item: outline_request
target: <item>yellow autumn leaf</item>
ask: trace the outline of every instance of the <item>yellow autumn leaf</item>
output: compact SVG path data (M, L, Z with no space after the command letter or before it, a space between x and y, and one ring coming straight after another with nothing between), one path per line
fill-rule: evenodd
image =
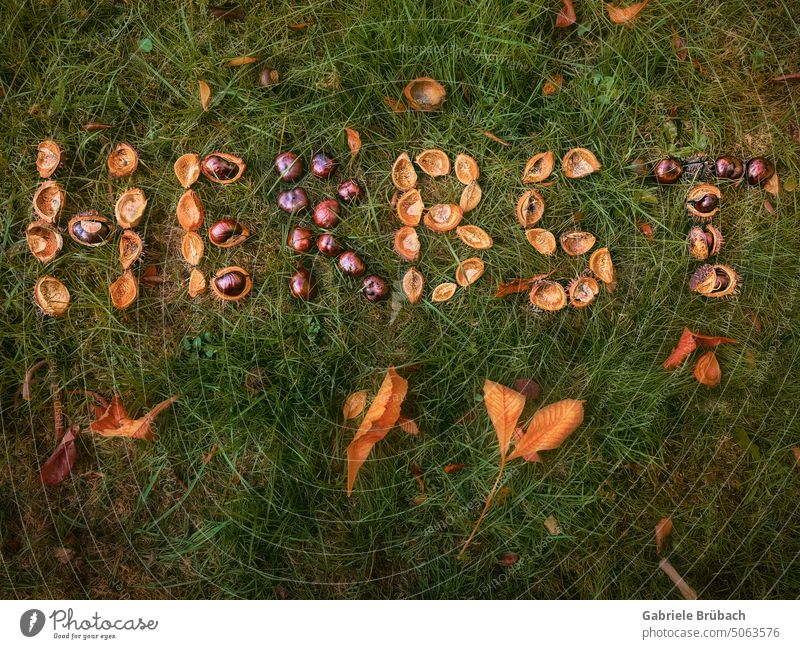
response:
M232 67L236 67L251 64L256 62L257 60L256 58L248 56L243 56L239 57L235 57L227 62L227 66Z
M211 98L211 89L209 85L203 80L198 80L200 102L202 107L205 112L208 112L210 104Z
M557 448L583 421L584 413L583 400L565 399L542 408L535 413L525 433L509 457L509 460L522 457L527 461L542 462L537 452Z
M648 4L649 0L644 0L644 1L632 4L625 7L619 7L609 3L605 5L610 20L616 24L627 24L634 20L645 7Z
M505 458L513 434L520 416L525 404L525 397L520 393L500 384L487 379L484 384L484 403L497 434L501 457Z

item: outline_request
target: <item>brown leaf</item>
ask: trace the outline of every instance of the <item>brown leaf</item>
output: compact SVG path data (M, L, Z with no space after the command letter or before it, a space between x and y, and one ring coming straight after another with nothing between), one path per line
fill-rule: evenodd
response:
M53 555L60 563L64 564L68 564L73 560L74 556L74 550L64 547L59 547L54 549Z
M378 441L382 440L396 423L400 415L400 408L406 396L408 385L407 381L396 373L394 368L390 367L382 384L353 439L347 448L348 470L348 495L351 495L358 472L374 446Z
M676 32L673 35L673 46L676 52L677 57L679 61L686 61L688 54L687 52L685 39Z
M717 336L710 336L695 332L693 334L695 340L700 346L707 347L715 347L721 344L734 344L738 342L734 339Z
M771 81L778 82L793 82L800 81L800 73L791 73L787 74L784 74L773 77Z
M209 452L205 454L201 462L206 465L210 463L218 452L219 448L217 444L213 444Z
M289 25L289 29L293 31L302 31L306 29L314 24L314 20L309 20Z
M457 472L465 468L467 465L460 463L451 463L443 467L443 472L449 475Z
M388 96L384 96L383 100L386 106L395 113L401 113L405 112L406 108L404 104L400 101Z
M543 86L543 96L551 96L555 94L560 90L563 85L564 79L563 75L559 74L556 74L545 82Z
M563 533L562 529L558 521L554 515L550 515L544 520L544 525L550 535L555 536L562 535Z
M498 563L504 566L512 566L518 562L519 558L519 554L512 552L506 552L499 558Z
M88 132L93 132L113 128L113 126L108 124L96 122L88 122L83 125L82 129Z
M481 133L488 138L504 146L509 147L511 146L511 144L492 133L488 131L484 131Z
M562 0L563 7L562 8L557 16L555 24L556 28L566 28L572 26L576 21L576 15L572 0Z
M125 437L150 441L155 440L155 435L151 427L156 417L178 399L177 395L163 401L155 406L152 410L136 420L130 419L118 395L114 395L105 413L91 424L91 430L105 437Z
M525 292L529 290L534 283L549 276L549 273L534 276L530 278L515 279L505 283L500 283L495 294L495 298L501 298L511 294Z
M245 11L239 5L233 5L213 6L209 5L208 10L212 17L224 20L225 21L242 21L245 17Z
M767 192L776 197L780 194L780 183L777 171L775 172L769 180L765 183L764 188Z
M582 424L584 416L584 400L565 399L547 406L537 411L534 415L525 434L521 439L510 456L509 460L522 457L527 461L542 462L538 452L558 448L565 439Z
M658 556L661 556L667 541L673 529L673 524L670 517L664 517L655 525L655 535L656 551Z
M25 374L21 389L21 396L23 400L30 401L31 397L30 388L33 382L33 376L36 371L48 364L48 360L41 360L29 367Z
M141 279L141 283L147 286L155 286L164 283L164 278L158 274L158 268L154 265L149 265L143 269Z
M643 222L639 224L639 228L645 237L652 240L654 237L652 226L649 223Z
M50 486L56 485L62 482L71 472L77 458L77 452L75 442L75 437L79 430L78 424L73 424L64 435L55 451L45 462L42 466L40 472L40 478L43 484Z
M226 64L229 67L238 67L251 64L256 62L258 60L256 58L248 56L242 56L230 59Z
M708 351L699 358L694 369L694 376L698 382L710 388L716 387L721 382L721 368L713 351Z
M536 400L540 397L542 390L541 386L533 379L525 378L517 378L514 383L514 389L524 395L528 399Z
M771 202L769 200L765 200L763 204L765 209L769 214L774 215L775 213L775 209Z
M353 419L362 413L365 407L368 396L366 389L353 392L346 397L343 409L344 420Z
M345 131L347 135L347 141L349 149L353 158L357 155L361 148L362 143L361 140L360 133L356 130L346 127L345 126Z
M211 89L209 85L203 80L199 80L198 82L200 103L204 111L208 113L211 99Z
M410 435L418 435L420 431L418 426L415 420L408 418L401 414L397 422L398 427L404 432Z
M678 367L684 359L696 349L696 344L695 335L688 328L684 328L680 340L663 364L663 369L672 369Z
M616 24L627 24L634 20L645 7L648 4L649 0L644 0L641 2L635 3L625 7L618 7L610 3L605 5L610 20Z
M415 478L420 488L421 494L422 499L415 499L415 504L421 504L422 501L423 503L426 496L425 484L423 479L421 467L416 463L412 463L410 467L410 471Z
M791 446L791 450L795 458L797 464L800 466L800 447L796 446Z
M685 599L692 600L698 599L697 593L690 587L678 573L667 559L665 558L659 562L659 568L667 574L679 590Z
M518 392L500 384L487 379L484 384L484 403L496 432L502 458L505 459L514 431L525 404L525 397Z

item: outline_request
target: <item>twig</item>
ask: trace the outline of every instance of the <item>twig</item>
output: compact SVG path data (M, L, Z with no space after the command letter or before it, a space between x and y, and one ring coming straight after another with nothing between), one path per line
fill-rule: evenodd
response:
M800 81L800 73L791 73L789 74L779 75L772 78L772 81L777 82L787 82Z
M689 586L671 564L668 559L664 558L659 563L659 568L667 574L684 597L686 599L693 600L697 600L698 596L695 590Z
M21 395L23 400L27 401L31 400L30 388L33 382L33 376L38 369L48 364L48 360L40 360L29 368L26 372L21 389Z
M505 463L505 457L504 454L501 458L500 468L494 484L487 497L485 505L470 535L463 545L458 555L459 559L463 555L469 545L477 532L488 511L494 496L498 488L504 471Z

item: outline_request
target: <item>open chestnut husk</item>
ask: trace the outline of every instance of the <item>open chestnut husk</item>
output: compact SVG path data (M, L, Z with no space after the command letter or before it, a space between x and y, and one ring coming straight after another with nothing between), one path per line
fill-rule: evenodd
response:
M297 154L290 152L282 152L275 159L274 165L279 175L280 180L287 182L294 182L298 180L303 176L304 170L302 161Z
M192 266L197 266L203 258L204 252L204 243L202 237L196 232L186 232L183 236L181 244L181 253L185 261Z
M140 236L132 230L128 229L123 232L119 242L119 260L122 267L125 270L129 269L141 256L143 252L143 244Z
M775 165L768 159L759 157L747 161L746 165L745 176L748 184L755 186L763 185L772 178L775 172Z
M48 263L53 260L61 249L63 244L63 239L60 233L53 227L49 224L43 221L36 221L29 224L26 230L26 238L28 246L32 254L42 263Z
M207 287L207 281L205 275L199 270L197 268L193 268L190 273L188 284L188 293L190 297L196 297L204 293Z
M320 253L329 257L336 257L341 251L341 247L332 234L328 233L324 233L317 239L316 246Z
M360 185L354 179L348 179L341 183L337 189L337 194L341 200L347 203L352 203L357 201L363 196L363 191Z
M403 93L407 100L410 108L413 110L426 112L436 110L440 108L445 100L447 95L444 86L437 81L429 77L422 77L410 81L404 88Z
M693 180L698 179L704 179L714 175L715 171L715 160L705 155L699 154L684 159L682 162L683 176L687 177Z
M723 264L705 264L697 269L690 278L689 287L690 291L697 292L709 298L719 298L728 296L733 294L737 289L739 281L739 275L730 267Z
M673 184L679 180L683 172L682 162L675 158L668 157L658 162L654 169L654 176L656 181L661 184Z
M594 153L584 148L573 148L566 153L562 159L562 167L565 177L572 179L579 179L588 176L601 168L601 164Z
M124 229L136 227L140 222L143 216L148 201L143 191L138 188L132 188L123 192L118 198L115 205L115 213L117 224Z
M593 247L596 241L596 237L592 233L578 231L564 232L560 237L560 244L565 253L571 256L578 256L586 253Z
M464 185L468 185L476 181L480 178L480 170L477 161L471 156L465 153L461 153L456 156L454 165L456 178Z
M719 212L719 204L721 197L721 192L718 187L708 184L700 184L694 186L689 190L686 202L687 212L693 217L702 221L708 221Z
M715 225L707 224L704 231L701 227L695 226L690 229L687 239L687 245L689 253L694 259L705 260L710 257L717 255L724 241L721 231Z
M123 310L127 308L137 300L138 296L138 281L130 270L126 270L123 275L110 285L109 290L113 306L118 309Z
M298 253L306 253L311 249L313 241L313 235L311 230L303 226L294 226L289 233L287 244L291 249Z
M740 158L733 156L721 156L715 160L715 175L719 178L734 180L741 178L744 172L744 163Z
M240 179L246 168L246 166L242 159L230 154L224 153L216 152L206 155L203 159L200 166L200 171L209 181L225 185L233 183Z
M267 88L271 87L275 85L279 82L279 74L277 70L272 68L264 68L260 71L259 78L259 85L262 87Z
M316 283L313 277L309 271L303 268L298 268L289 281L290 291L294 297L303 300L308 300L314 297L316 293Z
M417 164L423 172L432 177L440 177L450 173L451 167L449 159L447 155L444 151L437 149L429 149L418 154L415 160Z
M411 226L415 226L419 224L424 208L424 203L420 193L417 189L410 189L404 193L398 199L396 207L399 220L405 225Z
M426 227L435 232L440 233L447 232L456 228L460 223L463 217L463 211L459 205L451 204L438 204L430 207L425 214L423 221Z
M526 230L525 234L528 241L534 248L539 253L546 256L551 256L555 254L557 249L555 236L550 232L541 228L535 228Z
M174 164L174 173L182 186L187 190L199 178L200 172L200 161L198 156L193 153L188 153L179 157Z
M615 269L612 260L609 250L606 247L597 249L590 257L589 262L589 267L595 277L604 283L608 292L613 292L617 286Z
M307 210L310 204L308 196L303 188L298 187L280 192L277 201L278 207L283 211L289 214L295 214Z
M37 148L37 155L36 168L41 178L47 179L54 173L61 163L62 157L62 152L60 146L54 141L49 139L40 142Z
M39 186L34 195L32 204L35 214L42 220L51 224L56 222L66 202L66 194L62 186L56 181L47 180Z
M225 301L237 301L243 299L250 291L252 287L252 282L249 273L240 267L235 266L231 266L220 269L216 272L210 283L212 291L216 296Z
M461 262L458 266L455 273L456 282L462 287L466 287L476 282L485 272L485 264L479 257L472 257Z
M40 278L35 284L33 293L34 301L37 305L43 314L51 316L59 316L64 314L68 309L70 302L70 293L64 284L58 278L47 275Z
M363 261L358 254L352 251L344 251L339 257L337 264L340 270L344 275L353 276L358 276L363 275L366 270L366 267Z
M112 151L107 160L110 176L115 179L129 176L135 172L138 167L139 159L138 155L134 148L126 143L121 143Z
M93 247L98 247L106 243L109 239L114 229L113 224L106 218L102 216L95 210L87 210L76 215L69 221L67 229L70 236L74 241L82 245Z
M417 303L421 297L423 292L425 283L424 276L415 268L411 266L403 277L402 284L403 290L411 304Z
M225 218L218 221L208 228L208 234L209 240L216 246L222 248L229 248L234 247L240 244L249 236L250 232L248 228L236 220L228 218Z
M312 158L310 170L313 175L319 178L325 179L330 177L336 166L336 162L324 153L317 153Z
M533 285L529 294L529 300L532 305L540 309L547 311L558 311L564 308L567 303L567 295L563 286L558 282L550 280L540 280Z
M413 262L419 259L421 245L416 230L410 226L403 226L395 233L394 242L394 249L405 261Z
M568 292L570 304L576 308L584 308L590 305L595 299L599 292L599 284L592 276L582 276L572 280L568 287Z
M401 192L406 192L416 187L418 176L411 160L407 153L403 152L397 157L392 166L391 171L391 176L392 182L396 189Z
M181 196L178 202L176 210L178 222L183 229L188 232L195 231L201 228L203 224L205 215L205 210L203 205L197 192L191 189L187 189Z
M383 278L373 275L369 275L362 280L362 291L366 299L373 303L384 299L389 296L390 290L388 284Z
M522 194L517 203L516 208L516 214L519 222L524 228L528 228L539 222L544 214L545 204L544 200L540 193L535 190L529 190Z
M335 227L339 224L340 206L336 200L332 199L325 199L315 206L313 212L313 221L319 227L325 229L330 229Z

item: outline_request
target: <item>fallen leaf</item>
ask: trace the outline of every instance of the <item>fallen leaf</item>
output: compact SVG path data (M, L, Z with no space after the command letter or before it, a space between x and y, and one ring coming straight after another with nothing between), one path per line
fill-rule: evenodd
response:
M690 587L678 573L668 560L665 558L659 562L659 566L670 578L679 590L685 599L692 600L698 599L697 593Z
M53 555L60 563L64 564L68 564L73 560L74 556L74 550L68 548L62 547L58 547L53 551Z
M461 463L451 463L443 467L443 472L449 475L458 472L466 467L466 465Z
M500 384L487 379L483 385L484 403L497 435L502 459L505 459L516 426L525 404L525 397L518 392Z
M314 24L314 20L312 20L296 23L289 26L289 29L293 31L302 31L306 29Z
M697 360L694 370L694 376L698 382L710 388L716 387L721 382L721 369L717 359L713 351L708 351Z
M525 292L529 290L534 283L549 276L549 273L534 276L530 278L515 279L505 283L500 283L495 294L495 298L501 298L511 294Z
M83 125L82 129L88 132L93 132L113 128L113 126L108 124L96 122L88 122Z
M344 420L348 420L357 417L364 410L368 396L366 389L353 392L346 397L343 409Z
M523 378L517 378L514 383L514 389L524 395L528 399L535 400L540 397L542 390L541 386L533 379Z
M618 7L610 3L605 5L610 20L616 24L627 24L634 20L645 7L648 4L649 0L644 0L644 1L632 4L626 7Z
M791 450L795 458L797 464L800 466L800 447L796 446L791 446Z
M653 230L651 225L643 222L639 224L639 228L645 237L652 240L654 237Z
M420 431L418 426L416 422L412 419L410 419L401 414L397 422L398 427L404 432L410 435L418 435Z
M351 494L358 472L374 446L378 441L382 440L396 423L400 415L400 408L407 394L408 384L406 380L397 374L394 368L390 367L382 384L353 439L347 448L348 472L348 496Z
M209 85L203 80L198 80L200 102L202 107L205 112L208 112L210 104L211 98L211 89Z
M40 360L29 368L26 372L21 389L21 396L23 400L30 401L31 397L30 388L33 382L33 376L36 371L48 364L48 360Z
M562 528L561 528L559 523L555 516L551 514L544 521L544 525L550 535L554 536L558 536L563 534Z
M148 413L137 419L130 419L118 395L114 395L105 413L91 424L91 430L105 437L125 437L150 441L155 440L155 435L151 427L156 417L178 399L177 395L163 401L151 409Z
M499 558L498 563L504 566L512 566L518 562L519 558L519 554L512 552L506 552Z
M694 334L688 328L684 328L680 339L675 348L671 351L670 355L663 364L663 369L672 369L678 367L685 358L695 350L697 346Z
M400 101L388 96L384 96L383 100L386 106L395 113L401 113L405 112L406 108L404 104Z
M49 486L53 486L59 484L70 474L77 459L77 451L75 443L75 437L79 430L78 424L73 424L64 435L55 451L45 462L42 466L40 472L40 478L42 483Z
M784 74L773 77L771 81L778 82L787 82L800 81L800 73L792 73L788 74Z
M572 0L562 0L563 6L557 16L555 24L556 28L566 28L572 26L576 21L576 14Z
M673 529L673 524L670 517L664 517L655 525L655 534L656 552L658 556L661 556L667 541Z
M421 500L415 499L415 504L420 504L424 501L426 497L426 493L424 481L422 477L422 471L420 466L416 463L412 463L410 469L411 473L415 478L420 488L421 494Z
M686 43L684 38L676 32L673 35L673 46L676 52L677 57L679 61L686 61L688 54L686 47Z
M707 347L715 347L721 344L734 344L738 342L731 338L716 336L710 336L694 332L693 335L695 340L700 346Z
M245 19L245 12L239 5L224 5L222 6L209 6L208 9L211 16L226 21L240 21Z
M202 460L202 463L207 465L211 462L217 453L219 449L218 444L213 444L209 452L205 454Z
M357 155L360 149L362 144L360 134L357 130L345 127L345 131L347 135L347 141L349 149L353 158Z
M241 56L229 60L226 65L229 67L238 67L251 64L256 62L258 60L256 58L248 56Z
M510 456L509 461L522 456L526 461L543 462L537 452L558 448L565 439L583 423L584 413L583 400L565 399L542 408L535 413L525 433Z
M563 75L559 74L556 74L545 82L543 86L543 96L552 96L560 90L563 85L564 79Z
M158 274L158 268L154 265L148 265L143 271L140 279L141 283L147 286L155 286L164 283L164 278Z
M780 194L780 183L777 171L772 176L766 183L764 186L764 188L767 192L776 197Z
M510 143L504 140L492 133L488 131L482 131L482 134L494 141L504 146L510 147L511 145Z

